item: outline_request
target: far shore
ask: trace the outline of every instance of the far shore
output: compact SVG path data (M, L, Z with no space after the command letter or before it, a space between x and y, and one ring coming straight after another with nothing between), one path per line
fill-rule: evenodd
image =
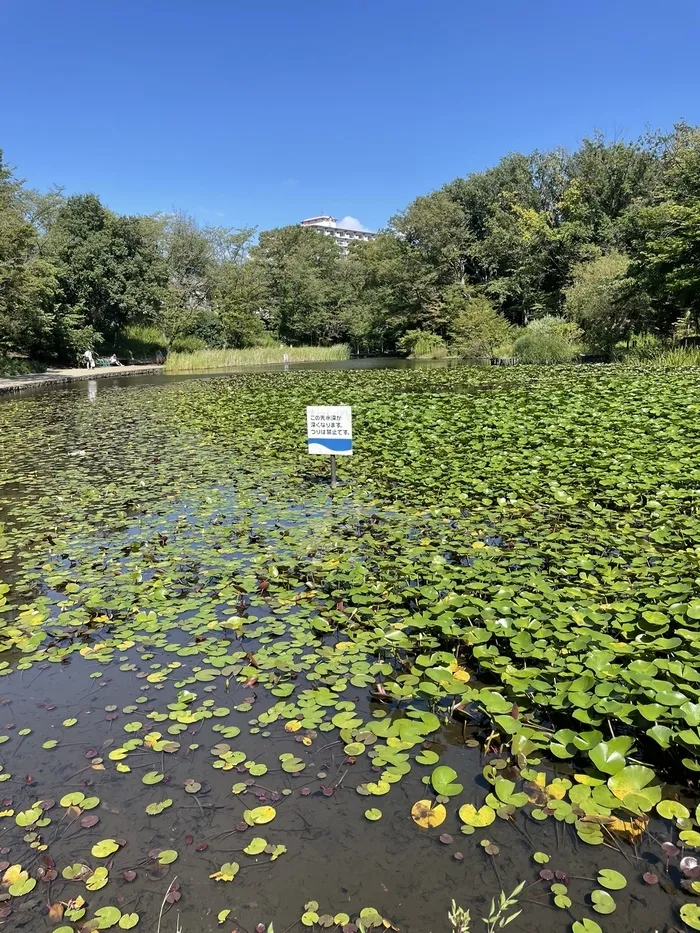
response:
M0 378L0 394L7 394L45 386L90 379L131 375L140 375L163 372L163 366L158 364L147 364L117 367L101 367L93 369L82 368L50 369L40 373L31 373L4 377Z

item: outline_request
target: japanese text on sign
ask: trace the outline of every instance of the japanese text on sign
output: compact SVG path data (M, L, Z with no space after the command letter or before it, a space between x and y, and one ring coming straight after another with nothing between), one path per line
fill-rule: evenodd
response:
M352 456L352 411L350 406L307 406L307 428L308 450L310 454L345 456Z

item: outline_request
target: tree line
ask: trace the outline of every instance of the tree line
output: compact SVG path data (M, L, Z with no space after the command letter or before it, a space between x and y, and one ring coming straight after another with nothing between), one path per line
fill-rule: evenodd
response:
M557 341L603 353L642 335L690 340L700 335L700 129L682 123L668 133L649 134L635 141L609 140L596 133L576 150L508 154L494 167L459 178L407 205L373 241L355 243L344 258L334 240L310 228L290 226L267 231L203 226L185 214L122 216L108 209L94 193L66 196L59 188L41 194L24 185L0 153L0 355L22 355L40 360L73 362L86 347L112 352L148 335L165 348L248 347L272 341L293 344L347 343L357 353L441 352L449 346L465 356L484 356L515 345L525 351L535 341Z

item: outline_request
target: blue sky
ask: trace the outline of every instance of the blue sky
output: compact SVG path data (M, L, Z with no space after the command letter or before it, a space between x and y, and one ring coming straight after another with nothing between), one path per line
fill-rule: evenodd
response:
M487 167L507 152L575 145L595 128L620 136L638 136L647 126L668 128L680 118L700 123L700 72L697 65L700 8L694 0L589 0L575 4L561 0L283 0L0 0L0 148L34 188L62 184L68 192L95 191L111 208L129 214L184 209L205 223L270 228L320 213L355 217L374 230L412 199L460 175Z

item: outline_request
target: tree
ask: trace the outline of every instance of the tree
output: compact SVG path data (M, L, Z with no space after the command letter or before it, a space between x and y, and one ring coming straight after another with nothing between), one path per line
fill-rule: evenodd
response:
M47 336L51 329L52 319L48 310L56 290L56 278L54 266L40 255L38 232L26 216L25 192L21 183L15 178L11 169L4 161L0 149L0 352L38 353L47 342Z
M91 345L103 338L110 346L127 323L155 320L165 298L166 268L150 224L144 218L117 216L103 206L95 195L77 195L65 200L48 232L46 250L56 263L58 287L55 306L55 328L59 351L74 355L86 340Z
M630 262L628 257L615 250L587 263L582 263L574 267L572 284L565 290L565 307L568 318L581 326L587 343L593 349L609 353L618 341L628 338L636 325L641 324L649 300L635 286L629 275Z
M344 338L343 321L338 312L340 269L343 259L335 240L315 230L294 225L267 231L261 234L258 245L251 249L250 254L261 284L265 306L263 312L272 328L282 340L292 343L331 344Z
M450 307L452 347L459 356L472 359L483 359L495 356L499 348L511 340L513 329L505 317L497 312L490 301L483 295L470 296L461 289L452 288L445 296L446 304Z
M670 335L678 319L685 316L690 319L690 328L696 332L700 331L700 130L681 123L666 141L667 147L661 158L661 179L656 203L639 210L635 218L634 264L631 271L648 291L652 299L654 324L660 333Z

